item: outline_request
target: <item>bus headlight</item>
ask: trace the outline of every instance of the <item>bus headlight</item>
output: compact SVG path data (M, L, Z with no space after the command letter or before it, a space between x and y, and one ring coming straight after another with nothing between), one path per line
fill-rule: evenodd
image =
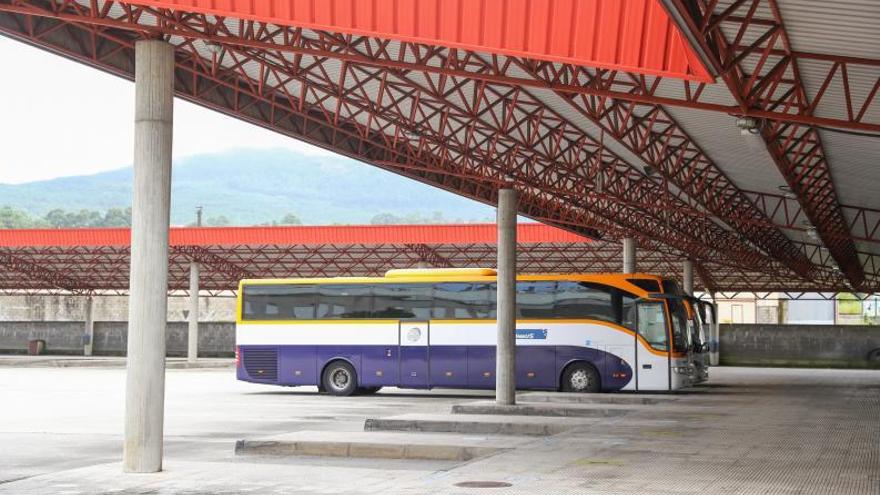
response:
M676 373L684 375L692 375L693 373L693 369L689 366L679 366L677 367L673 367L673 371Z

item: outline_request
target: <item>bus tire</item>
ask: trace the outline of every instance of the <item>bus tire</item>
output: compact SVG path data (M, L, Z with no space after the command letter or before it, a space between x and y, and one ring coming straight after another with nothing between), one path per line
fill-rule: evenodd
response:
M880 348L876 348L878 349L874 349L868 353L867 358L867 362L868 360L870 364L880 364Z
M355 370L352 365L345 361L337 360L328 364L325 368L322 374L322 387L330 394L336 396L349 396L353 394L358 390L357 383L357 376Z
M562 375L561 388L562 392L591 393L601 392L601 381L600 376L595 367L588 363L582 362L575 362L566 367Z

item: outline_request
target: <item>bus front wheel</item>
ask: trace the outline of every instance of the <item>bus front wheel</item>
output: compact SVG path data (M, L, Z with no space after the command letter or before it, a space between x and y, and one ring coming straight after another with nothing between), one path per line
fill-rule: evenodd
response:
M357 389L357 376L353 367L348 363L344 361L335 361L326 366L322 376L322 385L325 390L332 395L339 396L348 396L353 394Z
M595 393L600 391L601 387L600 377L598 371L590 364L580 362L569 365L565 370L563 374L561 388L563 392Z

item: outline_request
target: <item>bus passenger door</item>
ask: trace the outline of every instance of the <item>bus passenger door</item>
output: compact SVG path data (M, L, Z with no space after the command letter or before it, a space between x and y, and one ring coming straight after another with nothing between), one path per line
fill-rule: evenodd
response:
M399 376L400 386L406 388L428 388L429 384L430 337L429 333L430 329L428 322L400 321L399 326Z
M635 344L636 382L637 390L643 391L658 390L669 390L670 386L668 349L669 343L664 304L657 302L639 302L637 306L637 324L638 332Z

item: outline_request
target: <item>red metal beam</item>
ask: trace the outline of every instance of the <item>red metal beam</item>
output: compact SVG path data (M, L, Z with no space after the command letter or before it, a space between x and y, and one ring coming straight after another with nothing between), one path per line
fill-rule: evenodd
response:
M597 229L617 235L637 235L644 250L662 252L669 256L653 267L678 273L670 264L687 256L705 261L710 273L732 273L745 280L833 287L840 280L822 275L808 279L754 250L736 234L718 228L705 210L686 195L670 195L662 181L646 177L522 89L477 78L437 73L433 70L439 60L466 68L467 72L490 73L514 70L508 60L485 60L476 54L456 53L455 62L435 47L412 45L392 46L388 41L346 37L331 33L307 33L244 22L234 33L225 24L169 11L146 11L124 5L122 17L110 18L108 9L92 13L86 6L67 4L67 10L45 10L41 4L16 3L40 15L2 14L7 4L0 2L0 31L126 77L131 77L131 46L135 38L165 34L181 35L177 53L177 87L179 96L242 119L487 203L493 203L498 185L512 182L523 191L523 213L589 235L598 235ZM303 265L305 271L323 263L325 274L356 269L379 270L368 262L375 253L367 250L360 256L314 254L314 265ZM329 53L347 54L357 50L380 60L417 60L415 66L376 71L375 65L286 51L289 46ZM214 55L203 46L204 36L216 36L227 41ZM249 46L234 41L258 40L277 48ZM141 24L140 20L157 18L160 29ZM404 261L410 266L419 259L411 252ZM636 110L622 118L645 119ZM336 60L342 60L335 72L328 72ZM230 261L239 267L245 259Z
M744 191L747 196L772 220L773 224L781 228L798 231L807 236L813 226L797 198L783 194L772 194L753 191ZM846 205L839 205L847 223L848 233L845 237L856 241L880 244L880 209L876 209Z
M752 0L736 2L722 11L717 1L695 0L670 0L687 23L683 28L691 30L701 42L704 50L714 53L724 81L735 97L742 112L748 113L753 109L770 110L783 109L811 116L832 78L826 78L826 83L811 102L801 78L796 56L792 50L776 0ZM776 121L760 127L760 133L772 158L824 243L852 285L859 289L866 281L850 232L839 202L819 132L813 125ZM871 104L879 85L875 85L865 105L865 111ZM847 120L853 122L860 120L849 105ZM742 39L754 40L746 48L739 50L732 48L742 46ZM844 64L838 61L831 67L830 77ZM844 77L847 102L853 99ZM725 33L725 29L736 33L731 40ZM770 13L762 17L761 11Z
M70 15L80 16L83 24L69 23L107 42L129 44L124 32L111 31L110 26L139 33L143 26L136 21L147 15L159 15L163 29L194 36L183 43L179 52L179 95L201 104L482 201L493 203L496 185L511 180L524 185L524 214L583 230L586 225L640 237L646 248L661 241L700 258L732 258L734 263L770 266L762 256L710 221L694 222L685 203L678 205L681 211L659 217L650 211L630 206L639 202L667 200L656 185L573 127L568 127L556 115L517 88L475 83L469 79L450 78L415 86L412 80L365 69L353 63L343 64L339 78L330 77L323 68L324 58L303 58L297 66L279 51L224 48L209 61L196 53L198 29L229 33L225 25L188 15L186 25L172 12L140 12L130 6L122 18L112 19L83 14L84 8L77 5L74 13L42 10L39 17L68 19ZM590 190L590 170L582 167L599 150L614 194L602 197L578 192ZM312 46L333 46L346 42L335 35L319 33L319 39L294 34L295 38ZM264 26L248 26L241 31L276 40L282 33ZM242 69L248 61L260 63L260 81L255 81ZM379 98L366 94L362 89L369 83L379 84ZM36 30L25 36L33 42L46 43ZM108 66L97 51L98 59L90 58L88 62ZM418 128L419 123L435 122L433 129ZM290 93L289 84L299 84L299 94ZM388 42L372 49L388 53ZM218 58L234 64L231 68L220 64ZM407 106L412 110L405 116L400 110Z
M493 83L545 89L565 93L628 101L648 105L658 105L697 109L795 124L823 126L880 133L880 122L866 120L880 104L877 93L880 88L880 73L873 90L865 94L853 94L851 88L841 87L852 101L862 102L853 114L817 116L799 107L788 107L765 109L719 103L706 93L707 84L660 77L651 77L619 70L611 70L509 57L483 55L495 61L492 70L476 72L469 67L469 57L474 53L456 49L447 50L448 62L440 66L421 66L418 59L412 61L391 56L375 58L328 53L319 50L290 47L271 48L241 37L232 39L222 36L208 36L203 38L209 42L227 45L233 44L247 48L270 49L301 56L329 57L340 60L372 65L376 67L426 71L434 74L469 78ZM794 57L828 62L825 73L831 77L844 63L851 66L872 67L880 66L880 60L821 54L791 52ZM1 11L30 15L46 15L46 11L25 2L7 3L0 3ZM539 72L546 72L547 77L542 80L518 77L512 68L515 64L527 65ZM52 7L53 16L73 22L82 21L81 16L64 12L66 6L76 2L64 0ZM403 41L399 44L404 52L410 46L413 52L439 52L437 47ZM159 35L164 28L143 25L139 30L148 35ZM104 24L102 19L96 18L90 21L95 24ZM361 37L375 41L388 41Z
M204 263L200 283L207 292L216 293L235 289L244 272L253 277L280 277L380 276L389 269L413 267L427 255L435 265L484 267L494 265L495 248L494 244L351 245L272 245L194 246L205 256L217 262ZM126 248L99 246L77 247L0 248L0 259L15 258L18 267L27 266L24 270L6 264L0 265L0 291L47 291L55 293L110 292L124 294L128 287L128 253ZM617 272L620 264L620 246L616 243L601 242L584 244L559 243L522 245L518 254L518 265L524 273ZM697 272L703 285L709 290L743 290L756 291L779 290L848 291L841 276L830 267L823 269L821 276L809 282L798 282L786 277L775 277L764 272L739 269L710 262L697 264ZM191 255L190 246L177 246L169 254L169 290L184 291L188 285L188 272ZM639 251L639 267L646 272L669 274L677 279L682 258L668 253ZM880 258L875 256L870 267L874 290L880 289ZM803 245L804 251L816 251L816 256L823 256L817 245ZM61 284L58 274L65 274Z

